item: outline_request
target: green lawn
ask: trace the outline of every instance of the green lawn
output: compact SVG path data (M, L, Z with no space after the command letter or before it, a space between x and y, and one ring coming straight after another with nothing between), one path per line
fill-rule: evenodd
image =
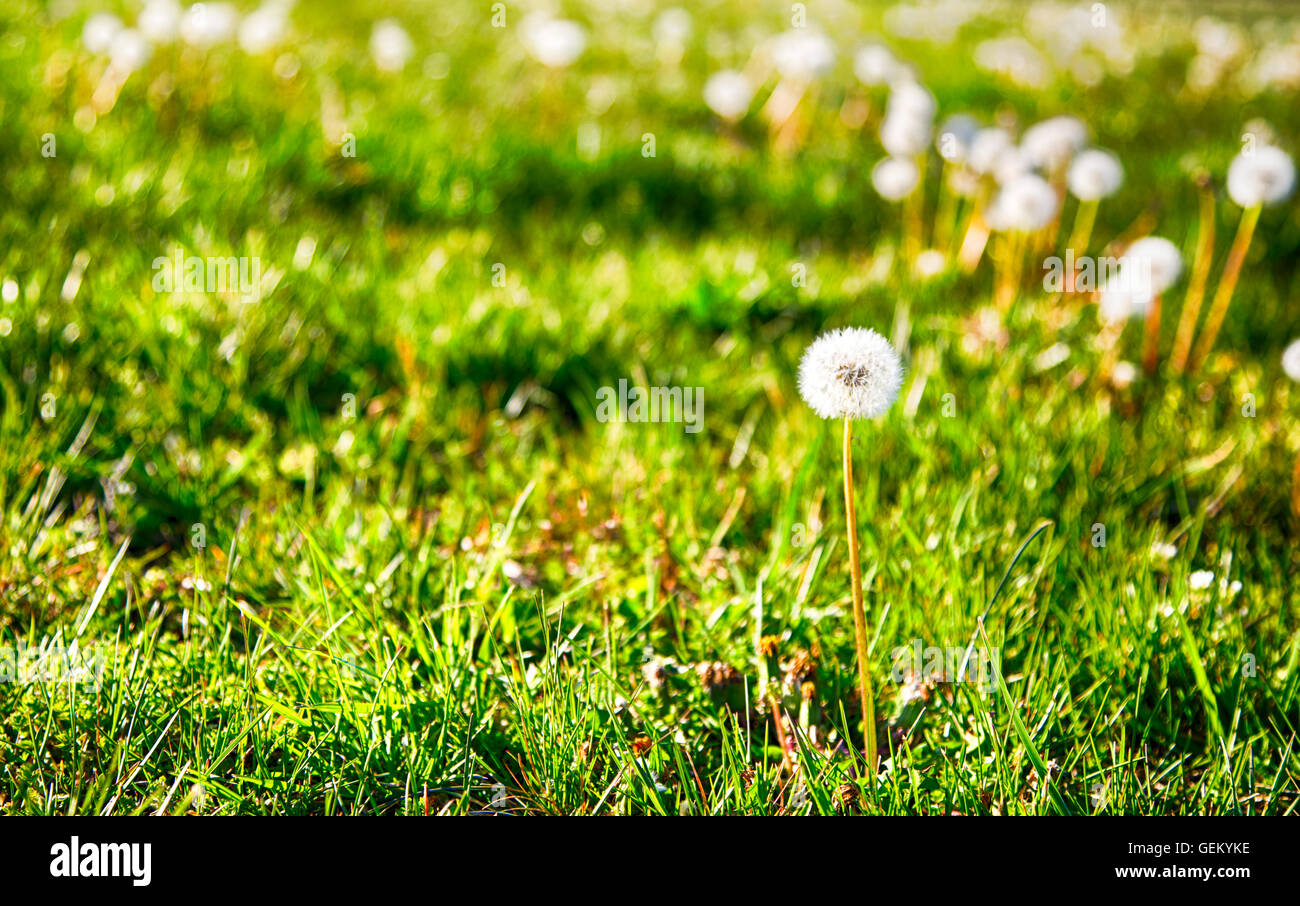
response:
M1212 174L1218 200L1212 294L1240 216L1222 182L1252 120L1267 120L1282 148L1300 150L1295 86L1188 88L1193 22L1209 5L1123 7L1133 58L1082 82L1062 70L1034 88L975 66L976 45L1022 29L1023 5L991 6L963 25L951 47L888 36L879 12L809 10L840 51L834 68L800 104L804 137L782 146L762 116L770 79L739 123L726 125L700 99L705 79L788 25L788 5L703 4L679 62L657 53L650 7L565 4L590 39L574 65L549 71L521 50L516 9L495 29L487 2L416 3L396 14L415 45L401 74L378 72L366 45L385 4L299 3L281 47L267 54L163 46L105 102L105 63L81 45L87 5L56 21L45 3L12 0L0 18L0 646L102 656L102 683L0 682L0 813L461 814L497 808L518 813L1284 814L1300 809L1300 562L1291 478L1300 449L1300 387L1282 373L1281 350L1300 333L1300 222L1294 200L1264 210L1214 354L1195 372L1110 380L1107 360L1139 361L1143 326L1130 322L1112 352L1087 297L1044 293L1032 265L1010 310L993 307L994 264L917 279L901 261L902 213L871 188L883 91L853 78L852 51L880 33L937 96L939 120L959 111L1024 126L1057 113L1078 116L1125 164L1125 186L1099 207L1093 252L1138 224L1176 243L1189 263L1198 238L1196 170ZM800 354L824 328L870 326L894 340L907 366L900 400L882 420L858 425L854 466L883 768L875 785L865 776L836 423L818 420L795 388ZM598 388L628 384L702 388L702 425L598 421ZM258 258L261 295L156 290L154 260L180 256ZM989 682L900 682L892 654L910 647L998 652ZM1245 20L1248 61L1268 42L1296 42L1299 19ZM1165 298L1162 356L1172 344L1187 275ZM934 219L940 160L929 154L925 223Z

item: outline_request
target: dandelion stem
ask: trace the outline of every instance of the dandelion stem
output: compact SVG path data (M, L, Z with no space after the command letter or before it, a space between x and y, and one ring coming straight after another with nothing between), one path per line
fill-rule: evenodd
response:
M1158 347L1162 305L1161 294L1157 294L1151 299L1146 313L1142 362L1145 372L1150 375L1155 373L1158 362Z
M844 418L843 456L845 501L853 606L853 613L863 717L863 725L867 764L874 784L877 768L876 726L873 691L870 670L866 622L864 606L854 498L852 463L852 418Z
M1261 211L1261 205L1244 210L1204 327L1191 360L1191 368L1194 372L1204 363L1213 347L1227 311Z
M1076 213L1074 223L1067 246L1067 250L1073 250L1078 257L1086 254L1091 238L1099 205L1098 200L1080 201ZM1069 283L1073 284L1072 274Z
M1201 308L1212 262L1215 236L1215 199L1208 180L1200 186L1198 241L1188 292L1184 301L1170 359L1170 365L1174 375L1181 375L1185 370Z

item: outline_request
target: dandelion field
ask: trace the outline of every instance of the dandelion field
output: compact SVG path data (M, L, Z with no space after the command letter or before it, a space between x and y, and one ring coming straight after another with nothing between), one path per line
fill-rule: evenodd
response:
M691 5L565 3L539 12L515 3L323 3L225 9L144 27L142 5L12 2L0 21L0 650L0 814L1293 814L1300 806L1300 469L1300 246L1296 201L1264 163L1300 149L1300 14L1273 4L1097 4L995 3ZM841 431L800 398L800 358L817 336L839 327L874 328L899 352L903 383L884 415L854 423L851 460L880 771L867 770L841 471ZM1047 258L1119 256L1151 236L1169 240L1176 272L1159 288L1044 286ZM1087 212L1065 170L1088 147L1112 153L1123 179ZM676 389L693 416L635 419L619 384ZM1085 129L1060 164L1033 161L1031 127L1065 116ZM1181 319L1198 283L1203 297L1185 364L1175 365ZM95 666L93 683L48 676L68 653ZM976 173L976 128L1004 134ZM253 265L214 289L213 260Z

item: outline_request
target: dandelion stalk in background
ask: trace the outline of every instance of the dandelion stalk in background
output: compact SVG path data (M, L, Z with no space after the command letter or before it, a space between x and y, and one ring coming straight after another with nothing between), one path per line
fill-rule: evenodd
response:
M1262 209L1260 204L1243 210L1237 231L1206 319L1204 327L1191 359L1191 367L1194 372L1207 358L1217 338L1229 306Z
M855 639L863 713L863 727L866 759L873 781L878 767L874 702L854 498L852 459L853 420L882 416L897 398L902 382L902 367L896 351L883 336L870 329L850 328L834 330L819 337L805 352L799 368L799 389L806 403L822 418L842 418L844 422L842 451L846 522L851 582Z
M1208 174L1201 174L1197 181L1199 198L1199 213L1198 240L1188 292L1184 302L1170 357L1170 365L1174 375L1180 375L1185 371L1201 309L1212 261L1216 228L1215 221L1215 200Z
M1234 160L1229 169L1227 183L1229 195L1243 209L1237 232L1210 308L1205 325L1192 355L1190 367L1194 371L1204 363L1213 347L1229 306L1263 206L1280 202L1290 195L1295 183L1295 167L1290 157L1282 150L1270 145L1245 151Z

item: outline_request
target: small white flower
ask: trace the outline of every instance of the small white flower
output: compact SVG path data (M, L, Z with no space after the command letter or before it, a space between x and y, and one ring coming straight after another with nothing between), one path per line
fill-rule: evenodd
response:
M83 27L82 42L88 52L95 54L103 54L109 51L113 39L124 27L122 21L114 14L102 12L90 16Z
M1026 130L1021 143L1021 150L1033 166L1049 170L1053 170L1065 165L1074 153L1082 147L1087 139L1087 130L1084 124L1076 118L1067 116L1058 116L1038 123Z
M527 14L520 25L521 39L526 50L537 61L550 68L563 68L575 62L585 50L587 43L586 30L579 24L571 20L554 18L544 13Z
M179 33L179 26L183 11L176 0L148 0L138 16L136 25L140 32L149 40L156 43L168 43L175 40Z
M237 11L231 4L224 2L196 3L184 12L179 24L179 32L182 39L187 43L196 47L205 48L230 40L234 37L238 26L239 16Z
M1190 589L1194 591L1202 591L1208 589L1213 582L1214 578L1213 572L1208 570L1199 570L1191 573L1188 578L1188 584Z
M403 27L393 19L385 19L374 23L370 43L370 50L376 66L380 71L389 73L398 72L406 66L414 52L414 45L409 35Z
M887 84L895 79L899 71L899 63L889 49L882 45L875 44L865 46L855 53L853 68L856 76L864 85L873 86Z
M1288 198L1294 187L1296 174L1294 163L1286 152L1274 146L1257 147L1250 153L1242 153L1235 158L1229 168L1227 179L1227 189L1234 202L1244 208L1249 208L1264 204L1274 204Z
M1074 160L1068 172L1067 181L1070 191L1082 201L1096 201L1106 197L1117 191L1123 181L1123 169L1117 157L1109 152L1098 149L1090 149L1080 153Z
M783 77L803 81L809 81L830 71L835 61L835 50L830 41L821 33L807 28L787 30L774 38L771 45L771 54L774 65Z
M902 365L896 352L885 338L873 330L858 328L834 329L817 338L806 350L800 363L798 383L801 397L822 418L874 418L884 414L897 398L902 382Z
M916 187L919 181L919 172L915 163L907 158L889 157L878 162L872 171L871 177L874 188L884 198L891 201L897 201L907 197Z
M992 204L987 217L990 228L1003 231L1033 232L1048 226L1057 212L1059 202L1055 191L1045 180L1031 173L1025 173L1007 181Z
M1281 358L1282 367L1286 375L1293 381L1300 382L1300 339L1296 339L1289 344L1284 351Z
M1176 282L1181 274L1183 262L1181 254L1173 243L1160 237L1149 236L1132 243L1121 258L1121 273L1130 268L1136 268L1138 276L1125 282L1138 293L1152 295L1162 293Z
M110 64L117 71L124 74L136 71L146 63L151 54L150 44L140 32L131 28L121 29L114 37L109 50Z
M973 117L965 114L956 114L946 119L939 129L935 144L941 157L951 163L964 163L969 155L973 143L980 130L978 123Z
M743 116L748 110L754 94L754 88L749 79L741 73L733 70L723 70L711 76L706 83L704 89L704 101L717 115L729 120L734 120Z
M259 8L247 16L241 24L238 33L239 44L246 53L256 55L275 48L283 40L286 28L285 10L277 5L269 4Z

